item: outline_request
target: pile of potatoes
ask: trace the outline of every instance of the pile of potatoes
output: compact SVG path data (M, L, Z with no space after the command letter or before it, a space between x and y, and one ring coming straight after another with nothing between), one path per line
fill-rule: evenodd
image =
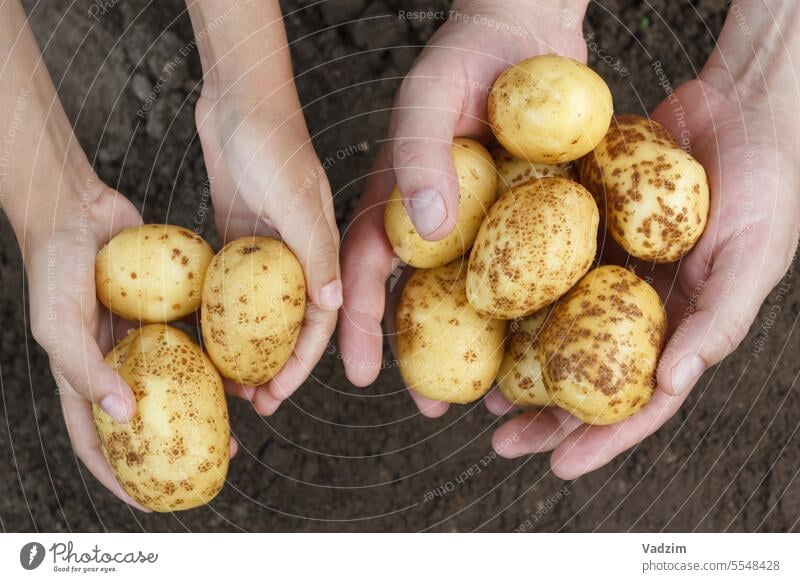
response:
M173 225L149 224L120 231L96 256L96 296L115 315L145 324L133 330L115 346L105 359L133 389L138 410L129 424L118 424L96 405L94 415L102 449L121 485L134 500L153 510L162 512L189 509L209 502L221 491L227 477L230 431L222 377L240 384L261 384L273 378L291 356L303 321L306 299L305 280L299 261L281 241L263 237L249 237L230 242L216 256L206 241L190 230ZM169 324L190 315L200 309L204 350L191 337Z
M488 120L498 144L491 155L482 145L465 137L454 140L452 153L462 195L455 230L442 241L425 241L415 232L395 189L385 211L385 231L397 255L416 270L403 288L396 315L398 366L407 385L426 398L464 404L482 397L496 382L508 401L521 406L559 406L589 424L612 424L634 414L650 400L655 386L655 372L667 331L666 313L656 290L629 270L615 265L596 266L599 224L633 257L659 263L677 261L693 247L705 229L709 206L708 182L702 166L677 145L665 129L648 118L626 115L614 116L611 92L600 76L582 64L562 56L535 56L505 70L494 83L487 102Z

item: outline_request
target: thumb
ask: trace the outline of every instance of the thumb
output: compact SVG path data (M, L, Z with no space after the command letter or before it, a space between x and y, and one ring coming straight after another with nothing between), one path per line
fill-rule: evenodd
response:
M716 364L736 349L746 335L764 299L788 267L790 255L785 264L775 259L777 252L763 241L769 241L769 224L754 226L729 239L717 252L707 281L701 281L692 289L688 290L690 304L696 301L696 308L685 318L672 335L660 359L657 373L658 387L671 396L681 394L692 388L706 369Z
M116 421L122 423L129 422L136 410L136 399L131 389L115 370L105 362L96 334L86 321L95 321L97 304L94 285L80 285L77 289L73 281L73 274L81 266L74 263L73 258L78 255L70 240L60 240L53 244L64 252L51 264L52 255L39 244L31 253L26 262L29 278L29 290L32 334L37 343L43 347L48 354L53 375L60 390L72 391L82 398L97 405ZM97 249L93 246L82 250L93 257ZM55 298L52 294L54 280L59 291Z
M297 196L283 197L277 201L275 210L281 236L300 262L306 275L309 297L314 304L326 311L337 311L342 303L342 288L339 271L339 238L333 217L333 203L329 187L324 177L319 180L319 192L300 192Z
M410 219L419 235L426 240L439 240L447 236L456 224L459 201L459 184L451 153L455 127L463 105L463 92L447 73L447 69L436 64L436 57L423 58L406 77L398 93L394 108L393 130L389 132L393 142L390 147L392 162L399 190Z
M136 399L131 389L118 373L104 361L103 356L93 334L81 324L71 321L71 316L62 315L59 322L54 320L44 339L41 325L34 325L34 337L48 352L53 375L60 390L71 389L84 399L98 406L118 423L128 423L136 411Z

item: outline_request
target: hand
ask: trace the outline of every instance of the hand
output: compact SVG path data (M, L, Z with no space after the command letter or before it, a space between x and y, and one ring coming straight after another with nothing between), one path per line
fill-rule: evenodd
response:
M140 214L125 197L105 185L90 171L72 179L62 179L62 199L68 201L59 208L48 227L35 226L21 240L29 284L32 337L48 352L52 372L57 384L65 422L75 452L94 476L120 499L140 510L148 511L130 498L118 483L101 450L91 407L96 404L119 423L127 423L136 412L136 401L130 388L115 371L104 362L104 356L133 324L111 315L97 300L95 289L95 257L100 248L120 230L140 224Z
M67 429L75 452L89 470L105 487L131 506L147 512L120 487L101 450L93 416L93 405L97 405L118 422L127 423L136 412L135 396L123 379L104 360L104 356L133 324L112 316L97 300L95 286L95 258L99 249L121 230L141 224L139 213L125 197L99 181L74 135L43 62L25 13L18 1L0 3L0 42L5 48L2 78L4 89L0 94L0 134L13 137L0 194L0 199L21 247L28 279L31 328L35 340L46 350L57 385ZM21 98L25 106L24 123L15 123ZM236 442L231 440L231 455L236 454Z
M510 65L537 54L556 53L585 62L587 50L580 29L586 2L551 2L533 12L529 2L509 1L474 1L454 3L455 16L436 33L405 79L397 95L387 141L379 156L345 238L342 260L344 298L339 335L348 380L359 386L369 385L379 373L383 341L381 326L385 306L384 285L398 261L386 237L383 224L384 204L395 183L399 186L407 210L419 234L429 240L439 240L448 234L455 224L459 200L458 184L450 152L452 139L458 136L489 137L486 117L486 103L491 86L500 73ZM411 392L423 415L434 417L444 414L449 405L423 398ZM387 327L394 315L387 311ZM566 13L561 10L573 5L577 7ZM572 14L575 18L565 19L564 14Z
M766 296L787 271L796 248L800 218L800 174L792 161L797 153L796 130L785 127L793 122L793 110L765 95L750 99L723 88L731 72L708 66L699 78L678 88L672 101L664 100L652 117L667 128L678 141L687 138L692 152L706 170L712 195L708 225L697 246L677 264L655 266L632 260L639 276L651 279L665 302L672 334L662 354L657 373L657 387L651 402L633 417L611 426L588 426L561 409L545 409L528 412L509 421L497 430L492 441L499 454L508 457L552 451L551 466L556 475L569 480L601 467L660 428L677 411L702 373L733 351L744 338ZM486 401L490 410L502 414L510 405L495 391ZM625 255L609 260L624 265ZM685 127L676 112L685 114Z
M334 330L342 293L338 270L338 235L329 183L309 138L300 108L291 107L285 112L276 109L276 101L267 94L254 98L234 93L222 96L201 96L196 111L198 129L211 185L217 227L221 240L226 241L255 234L282 238L294 253L304 269L310 301L306 306L305 319L292 357L274 378L262 386L244 386L226 382L227 393L250 400L261 415L269 415L303 383L321 357Z

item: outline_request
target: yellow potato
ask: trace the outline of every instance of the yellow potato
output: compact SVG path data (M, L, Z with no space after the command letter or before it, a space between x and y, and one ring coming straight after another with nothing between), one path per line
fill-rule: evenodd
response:
M609 231L615 240L631 255L644 260L665 263L677 261L692 248L705 229L709 208L709 189L705 171L697 161L681 149L665 129L654 121L634 115L622 115L616 117L607 135L580 163L580 181L595 195Z
M557 164L537 163L514 157L499 146L492 150L493 158L498 175L496 192L498 197L517 186L533 179L549 177L556 177L573 178L571 164Z
M603 425L615 423L637 413L650 399L654 390L656 368L667 330L666 315L658 294L650 285L624 268L610 265L592 270L564 297L557 303L540 333L538 354L546 388L554 403L589 424Z
M529 315L560 297L586 273L595 257L597 231L599 219L598 210L592 196L579 184L564 178L544 178L524 183L505 194L494 205L482 225L470 256L467 280L467 296L473 307L482 314L505 319L515 319Z
M230 242L213 259L208 269L202 295L201 323L205 346L212 361L223 376L241 384L259 385L273 378L283 367L293 352L305 314L306 292L303 270L291 250L279 240L263 237L247 237Z
M506 150L517 158L539 163L562 163L575 160L592 150L608 130L613 111L612 97L608 87L601 77L588 67L571 59L555 55L543 55L530 58L505 70L494 83L488 99L488 119L496 137Z
M494 165L488 151L476 141L464 138L456 138L453 143L452 155L458 178L461 196L455 227L449 235L438 241L425 241L416 231L401 201L399 189L395 186L386 205L384 220L387 236L397 256L409 265L418 268L430 268L442 266L461 256L472 246L481 223L496 197L496 175Z
M213 255L212 249L200 236L185 228L172 225L148 224L123 230L98 252L95 265L96 292L99 300L112 312L124 318L149 323L174 321L192 313L200 306L202 286L206 270Z
M539 349L538 339L541 328L546 320L550 310L543 309L510 325L511 331L507 339L505 354L497 378L498 387L506 399L511 403L518 406L536 406L541 407L554 405L544 385L538 357Z
M396 315L396 346L400 372L407 386L426 398L454 403L469 403L483 396L492 385L503 357L503 345L506 322L480 315L467 302L465 292L465 277L466 265L464 261L456 261L449 265L429 270L417 270L409 279L403 289Z
M165 324L151 324L132 331L106 356L106 360L132 388L137 402L137 412L128 424L119 424L98 407L94 406L94 417L102 448L120 484L133 499L154 511L165 512L189 509L208 503L220 492L225 482L228 468L230 431L222 381L217 371L198 345L186 334Z

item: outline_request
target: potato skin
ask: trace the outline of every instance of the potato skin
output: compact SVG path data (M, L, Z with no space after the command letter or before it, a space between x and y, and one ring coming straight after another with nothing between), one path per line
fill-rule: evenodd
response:
M459 260L449 265L432 269L415 271L404 286L396 314L396 346L400 372L407 386L426 398L453 403L469 403L483 396L491 387L503 357L503 346L506 322L480 315L467 302L465 292L465 263Z
M401 201L399 189L395 187L391 193L385 209L384 220L387 236L397 256L407 264L416 268L430 268L442 266L461 256L472 246L481 223L496 198L496 175L492 158L486 149L476 141L465 138L456 138L453 143L452 155L457 174L461 196L456 224L452 232L440 241L426 241L416 231Z
M186 510L208 503L220 492L225 482L229 461L229 445L230 433L227 408L221 378L209 359L189 336L179 330L164 324L151 324L132 331L114 347L105 359L131 387L137 400L137 412L128 424L118 424L98 406L93 406L94 418L103 451L121 485L130 496L144 506L159 512Z
M506 193L495 203L481 227L470 256L467 280L467 296L472 306L482 314L504 319L514 319L526 316L553 302L577 282L589 269L595 257L599 213L592 196L579 184L567 179L555 177L527 182Z
M620 421L639 411L651 398L655 385L655 372L666 335L667 326L666 315L659 296L649 284L622 267L608 265L592 270L564 297L557 303L540 333L538 354L546 388L555 403L588 424L605 425Z
M575 160L592 150L608 130L613 111L611 91L601 77L587 66L568 58L555 55L542 55L530 58L506 69L493 84L488 101L488 120L497 139L508 152L514 156L531 162L556 164Z
M279 240L259 236L239 239L231 242L215 255L208 269L202 295L201 325L205 346L212 361L223 376L238 383L258 385L268 381L281 370L293 352L305 314L306 290L303 270L291 250Z
M571 164L557 164L537 163L514 157L501 147L492 148L492 155L498 175L496 192L498 197L517 186L531 180L548 177L556 177L573 178L573 172Z
M608 229L615 240L630 254L643 260L665 263L677 261L693 247L705 229L709 210L709 190L705 169L690 155L683 151L664 128L654 121L634 115L617 115L608 133L592 152L580 161L580 180L595 196Z
M206 241L190 230L175 225L147 224L122 230L98 252L95 264L96 294L101 303L114 313L126 319L141 321L145 323L168 322L177 320L196 311L200 305L204 275L213 255L213 251Z
M544 385L538 356L540 331L548 316L550 309L544 308L529 316L511 323L504 356L497 378L497 383L500 391L509 402L518 406L531 406L542 407L554 405Z

